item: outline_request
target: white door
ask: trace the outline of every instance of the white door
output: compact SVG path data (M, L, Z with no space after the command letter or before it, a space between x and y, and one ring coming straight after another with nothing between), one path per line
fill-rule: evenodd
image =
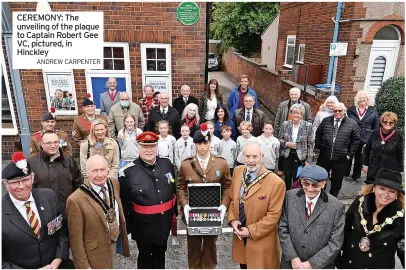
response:
M381 29L376 35L373 42L370 54L366 78L365 82L364 89L368 90L369 95L372 101L374 101L375 96L382 85L383 82L393 76L395 71L396 66L399 52L400 44L400 35L398 31L395 27L391 26L386 26ZM390 37L390 40L386 39Z

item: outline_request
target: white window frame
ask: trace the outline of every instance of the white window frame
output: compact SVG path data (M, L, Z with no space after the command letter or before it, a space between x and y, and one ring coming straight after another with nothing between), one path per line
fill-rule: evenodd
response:
M285 56L284 65L282 65L289 68L293 68L291 67L293 66L286 63L287 59L288 51L288 47L292 47L293 45L293 53L294 51L293 56L293 60L295 57L295 53L296 39L296 35L288 35L286 41ZM294 44L289 45L288 41L290 41L288 40L292 38L294 38Z
M17 126L15 113L11 95L10 84L8 76L4 57L3 53L1 53L1 63L2 67L1 72L2 72L2 76L4 75L5 82L8 99L8 101L11 113L13 128L1 128L1 135L13 136L18 135L18 130Z
M90 69L86 69L85 71L86 83L87 93L89 93L93 96L92 82L91 79L93 77L103 77L126 78L126 91L131 99L132 98L131 81L130 61L129 48L129 44L126 42L104 42L102 47L122 47L124 51L124 58L125 70L112 70ZM98 114L100 113L100 109L96 109L96 113Z
M300 44L299 46L297 60L296 62L302 64L304 64L304 54L303 55L303 61L300 60L300 55L302 52L303 49L303 53L305 50L305 44Z
M169 90L168 88L169 103L172 104L172 75L171 66L172 62L171 55L171 44L167 43L140 43L141 55L142 78L142 84L144 89L145 83L146 85L145 78L149 76L154 76L158 77L163 76L167 76L168 78L168 84ZM166 49L166 64L167 70L165 71L149 71L147 70L146 53L146 49L148 48L158 48L158 49L162 48Z

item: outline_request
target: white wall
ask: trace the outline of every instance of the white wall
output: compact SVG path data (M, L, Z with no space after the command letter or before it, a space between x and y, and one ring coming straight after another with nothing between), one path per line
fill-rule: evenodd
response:
M275 67L277 48L278 35L279 19L279 13L277 16L271 24L266 30L261 37L262 39L261 54L262 64L266 64L268 69L274 70L275 72Z

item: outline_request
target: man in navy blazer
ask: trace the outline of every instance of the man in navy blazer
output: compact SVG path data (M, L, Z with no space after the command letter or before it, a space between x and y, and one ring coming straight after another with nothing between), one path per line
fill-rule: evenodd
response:
M9 192L2 197L2 268L29 268L34 269L43 268L54 269L63 267L68 265L69 259L69 244L67 234L67 228L62 220L62 216L57 207L58 201L56 195L52 189L32 189L34 175L22 152L18 152L13 155L13 162L7 165L2 172L3 183Z

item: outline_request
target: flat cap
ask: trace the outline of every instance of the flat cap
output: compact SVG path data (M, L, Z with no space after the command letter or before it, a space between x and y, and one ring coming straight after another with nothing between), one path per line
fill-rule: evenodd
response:
M328 174L326 170L322 167L317 165L307 165L309 166L304 166L301 171L300 176L301 179L305 179L310 180L316 182L326 181L328 178Z
M159 136L153 132L147 131L138 135L136 138L137 143L141 145L154 145L158 144Z
M17 152L13 154L12 159L13 161L7 165L5 167L2 172L2 179L7 180L11 180L16 179L23 178L30 175L32 172L30 166L25 157L23 153L24 152Z
M207 124L206 123L202 123L200 126L200 130L196 131L193 137L193 142L195 143L199 143L207 141L210 141L211 137L211 136L208 132L207 128Z

